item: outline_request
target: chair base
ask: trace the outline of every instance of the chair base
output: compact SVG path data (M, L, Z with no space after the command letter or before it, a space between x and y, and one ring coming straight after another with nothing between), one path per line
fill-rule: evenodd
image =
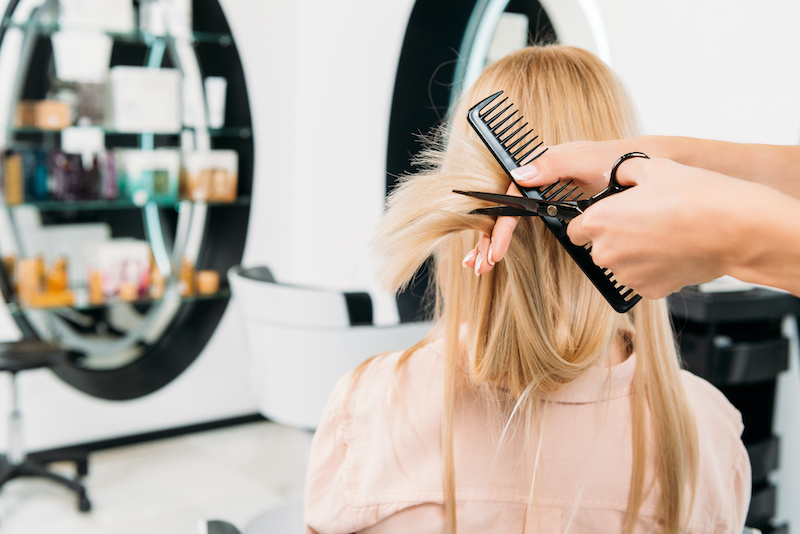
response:
M45 457L39 460L37 456L28 456L23 462L16 464L9 463L4 455L0 460L0 489L10 480L23 477L36 477L48 479L65 486L76 493L78 497L78 509L82 512L90 512L91 506L85 487L79 482L49 471L44 465L50 462L61 461L74 461L77 468L77 479L87 474L88 470L88 464L85 453L77 452L73 455L61 455L49 458Z

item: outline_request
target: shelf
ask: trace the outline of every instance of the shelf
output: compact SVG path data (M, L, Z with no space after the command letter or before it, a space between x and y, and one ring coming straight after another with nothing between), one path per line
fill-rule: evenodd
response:
M704 324L778 320L787 315L800 313L800 299L792 295L782 291L758 287L741 291L723 292L704 292L694 286L687 286L677 293L670 295L667 300L670 312L674 317Z
M0 25L3 29L10 28L25 30L33 30L44 35L49 35L63 30L78 31L90 31L107 35L115 40L135 43L150 44L158 40L170 40L194 43L204 43L217 44L224 47L233 45L233 37L229 34L195 31L185 36L161 35L138 30L126 32L102 31L93 27L80 27L71 25L67 28L62 28L58 23L43 23L32 21L21 22L13 21L4 17Z
M100 304L92 304L88 302L88 295L85 289L74 289L76 296L76 304L72 306L36 307L30 307L22 306L16 299L12 299L8 304L8 308L12 315L18 315L33 312L59 312L66 313L73 312L101 310L120 305L132 305L155 304L160 302L164 299L140 299L133 301L124 301L118 298L109 300ZM230 291L227 287L221 289L215 293L207 295L196 294L192 296L184 297L180 297L180 302L185 303L226 299L230 298Z
M70 211L124 210L129 209L139 209L149 204L154 204L159 207L174 207L176 211L180 210L181 206L185 204L201 204L186 199L172 200L154 200L144 204L138 204L129 199L116 199L112 200L95 200L71 201L51 200L10 205L6 206L11 209L24 206L33 207L41 211L59 212ZM248 206L251 200L250 196L242 196L231 202L210 202L202 203L208 206Z
M225 127L221 128L209 128L205 130L210 137L250 139L252 133L251 128L247 127ZM171 132L131 132L102 128L105 135L126 136L147 135L179 137L183 131L195 132L195 128L185 128L181 131ZM39 135L59 133L63 130L53 129L47 129L31 127L12 127L8 129L12 134L27 135ZM85 127L96 127L101 128L100 126L89 125Z

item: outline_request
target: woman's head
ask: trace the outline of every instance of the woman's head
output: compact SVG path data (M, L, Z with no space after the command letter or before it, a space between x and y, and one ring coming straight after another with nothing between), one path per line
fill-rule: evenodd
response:
M517 396L530 386L551 391L572 379L603 355L614 335L631 330L628 318L615 313L538 218L522 218L504 259L491 272L478 278L461 267L461 259L472 249L479 236L490 232L492 218L468 214L482 202L452 193L453 189L505 192L511 181L466 122L467 110L487 96L501 90L546 146L570 141L615 139L632 134L632 115L623 91L608 68L592 54L576 48L550 46L523 48L488 67L452 111L447 128L440 134L439 144L423 153L422 159L429 171L404 180L392 197L378 243L387 265L384 271L393 290L405 284L428 255L433 254L438 318L466 325L467 338L461 340L470 358L468 368L474 382L503 383Z
M697 468L697 439L692 412L682 388L676 351L664 301L643 300L627 315L616 314L537 217L521 218L505 257L488 273L477 278L460 263L481 236L489 234L494 221L489 217L468 214L482 202L451 192L455 189L504 193L511 181L466 122L467 109L501 89L547 146L572 141L601 141L631 136L633 115L621 87L607 67L592 54L572 47L550 46L521 49L488 67L451 112L449 122L419 159L426 170L404 179L390 196L388 209L375 241L386 285L394 290L405 287L426 260L433 255L436 327L431 335L445 337L447 378L443 427L445 503L451 531L455 530L454 463L452 452L452 429L456 387L463 370L472 385L490 386L483 391L507 391L520 400L528 415L537 408L529 391L551 392L581 375L590 366L600 364L616 340L637 353L632 402L634 452L626 531L632 531L644 496L647 457L660 458L653 475L660 492L659 508L666 532L677 532L686 507L685 484L694 480ZM415 351L412 347L400 360L399 366Z

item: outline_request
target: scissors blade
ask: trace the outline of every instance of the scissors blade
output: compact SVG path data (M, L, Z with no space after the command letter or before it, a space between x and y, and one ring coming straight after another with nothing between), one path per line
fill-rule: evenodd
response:
M480 208L472 210L469 214L476 214L494 216L538 216L538 214L530 211L516 208L509 206L494 206L492 207Z
M564 221L568 221L582 213L577 207L561 202L552 202L523 197L492 193L471 191L464 191L454 190L453 192L476 198L493 202L519 210L526 211L530 215L536 215L546 217L554 217Z

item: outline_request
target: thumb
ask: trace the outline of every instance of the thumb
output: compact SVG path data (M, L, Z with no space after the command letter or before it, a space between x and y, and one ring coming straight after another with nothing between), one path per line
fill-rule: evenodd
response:
M561 154L558 147L548 147L538 156L532 161L513 170L511 174L516 182L523 187L539 187L555 183L569 174L570 170L565 167L563 154Z
M581 215L570 221L567 227L567 234L573 244L579 246L583 246L592 240L587 233L583 223L584 215Z
M624 160L617 168L615 177L617 182L622 186L632 186L640 184L647 179L647 165L653 161L648 159L639 157Z

